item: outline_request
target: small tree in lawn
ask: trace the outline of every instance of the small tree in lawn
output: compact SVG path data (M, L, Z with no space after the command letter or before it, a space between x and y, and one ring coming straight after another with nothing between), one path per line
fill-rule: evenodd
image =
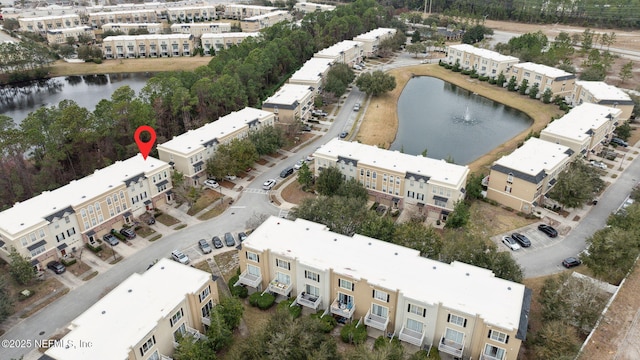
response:
M542 99L543 103L548 104L550 103L552 98L553 94L550 88L546 88L542 95Z
M344 181L342 174L338 168L334 166L323 169L319 174L316 180L316 189L321 195L330 196L336 195Z
M312 183L313 181L313 175L306 162L302 164L302 165L298 172L297 177L298 182L301 184L302 188L306 191Z
M496 83L498 86L502 87L506 81L506 78L502 71L500 72L497 78Z
M528 81L527 79L523 79L520 85L518 90L519 94L524 95L525 95L528 87Z
M509 79L507 87L508 91L515 91L517 86L517 81L515 77L513 76Z
M535 84L529 89L529 97L532 99L536 99L537 96L539 92L539 86L537 83L533 83Z
M621 78L621 82L623 83L633 77L633 63L634 62L630 61L624 65L623 66L620 71L619 76Z
M17 251L15 247L12 247L9 254L9 257L11 261L10 266L10 273L17 282L22 285L27 285L31 283L35 277L35 272L33 267L29 259L23 256Z
M459 200L454 207L454 211L448 216L446 225L444 226L447 228L454 228L452 229L464 227L467 223L470 216L470 212L469 207L464 200Z
M4 276L0 276L0 323L4 321L8 316L12 314L13 310L13 302L9 293L8 289L7 278Z

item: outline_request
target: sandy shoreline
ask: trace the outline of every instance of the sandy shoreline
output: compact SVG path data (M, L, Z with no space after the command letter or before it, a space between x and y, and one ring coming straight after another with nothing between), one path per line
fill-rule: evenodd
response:
M408 81L414 76L432 76L446 81L490 99L522 111L533 119L532 125L513 138L498 146L490 152L481 156L468 165L472 172L483 172L487 175L490 164L496 159L513 151L519 142L523 141L530 131L537 132L544 128L553 116L557 117L563 114L556 105L544 104L538 100L534 100L491 84L473 79L459 73L455 73L436 64L424 64L394 69L388 72L396 78L396 89L382 96L371 100L355 140L367 144L380 146L388 149L396 136L398 128L397 102Z

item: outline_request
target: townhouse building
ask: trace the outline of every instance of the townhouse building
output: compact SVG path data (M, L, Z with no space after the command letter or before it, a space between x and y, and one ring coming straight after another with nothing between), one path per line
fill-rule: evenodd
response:
M103 39L102 45L104 59L134 58L143 57L162 57L185 56L191 56L195 47L194 36L189 34L148 34L144 35L129 35L109 36Z
M181 135L175 137L171 140L157 146L158 153L161 160L168 162L174 170L181 171L191 184L196 185L205 180L206 161L214 156L218 145L230 142L231 140L244 138L252 131L258 130L265 126L274 126L274 113L248 107L239 111L231 113L197 129L191 130Z
M576 81L570 99L570 104L574 106L584 103L590 103L602 105L623 110L618 119L624 121L629 120L633 112L634 102L626 92L619 88L600 81Z
M86 13L108 12L121 11L126 11L147 10L151 9L156 10L160 10L170 5L170 4L166 3L156 2L147 2L143 3L126 3L110 5L98 5L90 6L85 8ZM175 6L180 3L178 2L172 4L176 4Z
M0 256L9 262L8 255L12 247L22 255L32 260L32 264L37 268L51 260L57 259L80 249L86 243L94 243L113 228L119 228L124 224L132 223L134 218L160 205L172 201L172 188L169 164L151 157L145 160L139 154L126 160L117 162L108 167L97 170L92 174L52 191L46 191L39 195L19 203L0 213Z
M380 43L386 39L392 38L396 33L398 29L392 28L378 28L365 33L358 36L353 39L354 41L358 41L363 44L364 56L369 57L374 55L377 53Z
M190 34L196 37L200 37L204 34L209 33L217 34L226 32L230 32L231 28L231 23L183 23L181 24L173 24L170 28L172 33Z
M36 17L19 17L18 20L20 28L25 31L40 33L44 35L47 31L54 30L59 30L67 28L74 28L82 25L80 16L76 14L59 14L61 15L56 15Z
M503 55L497 52L479 48L473 46L468 44L458 44L456 45L449 45L446 50L446 60L448 64L452 65L458 62L463 69L468 70L475 69L480 76L487 76L491 78L496 78L502 72L506 77L512 66L519 63L520 60L516 57Z
M95 35L93 29L88 26L77 26L79 27L74 27L58 29L46 30L46 37L48 44L63 44L67 42L67 38L72 38L77 42L80 36L84 36L90 39L95 39Z
M268 13L244 18L240 21L240 25L243 32L256 32L262 29L270 27L278 23L285 21L291 21L293 16L287 11L281 10L277 10Z
M159 22L159 18L155 10L151 9L142 9L138 10L122 10L116 11L96 12L88 14L89 21L89 25L96 29L101 28L103 24L114 23L155 23Z
M334 63L343 63L351 66L362 61L365 55L364 50L364 45L361 41L344 40L320 51L313 55L315 56L313 57L330 59L334 61Z
M446 221L448 214L452 211L457 201L465 199L465 188L469 171L469 167L454 164L418 155L416 156L383 149L370 145L333 139L314 152L315 160L315 175L319 174L324 169L330 167L337 167L342 173L345 179L356 179L366 188L370 196L378 202L402 208L405 203L419 206L430 215Z
M125 34L129 34L129 30L146 30L150 34L161 34L163 29L162 23L108 23L101 26L102 31L119 31Z
M290 124L300 121L307 121L313 108L314 94L314 89L308 85L284 84L275 94L265 100L262 104L262 110L273 112L275 115L275 121Z
M162 11L167 20L180 23L191 22L209 21L218 19L215 5L209 5L201 4L203 5L171 7L167 7Z
M246 39L250 37L257 37L261 34L258 32L228 32L226 33L206 33L201 36L201 44L205 55L212 55L216 52L239 44Z
M76 345L50 347L45 353L48 359L63 360L81 360L88 359L97 360L126 359L130 360L167 359L173 354L179 338L185 335L191 335L197 338L206 338L203 334L210 323L210 315L213 308L219 302L216 284L209 273L163 258L142 274L134 273L92 306L72 321L68 327L69 332L62 338L62 343Z
M239 20L269 13L278 10L276 7L267 6L249 5L233 3L229 3L224 5L224 12L222 15L223 17L228 18Z
M608 142L612 137L623 109L611 108L607 106L588 103L582 103L571 110L561 118L553 121L544 129L540 132L540 139L569 147L573 152L573 158L580 156L587 158L600 151L604 143Z
M278 299L291 298L307 312L322 312L323 316L332 316L352 321L367 328L368 334L373 337L389 334L408 344L437 348L442 356L447 355L463 359L516 360L521 343L526 338L527 316L532 292L521 284L498 278L489 270L458 262L448 264L422 257L418 251L357 234L351 237L332 232L324 225L301 219L293 221L271 216L244 241L239 257L241 273L237 285L247 286L251 291L270 292L277 295Z
M521 147L497 160L491 167L488 181L487 198L516 210L528 213L532 212L535 206L543 206L546 196L556 183L559 175L570 161L574 152L569 147L535 138L530 138Z
M323 88L323 84L329 71L335 60L327 58L318 58L314 57L305 62L302 67L292 74L288 81L291 84L305 85L313 88L316 94L320 94Z
M321 4L309 2L298 2L294 5L294 9L298 11L306 14L307 13L321 11L331 11L335 10L336 7L332 5L325 4Z
M525 78L528 83L529 88L536 84L538 85L540 97L548 88L552 92L552 97L559 96L569 99L575 84L576 76L563 70L545 65L528 62L524 63L514 64L511 68L510 72L506 75L507 79L515 76L518 87Z

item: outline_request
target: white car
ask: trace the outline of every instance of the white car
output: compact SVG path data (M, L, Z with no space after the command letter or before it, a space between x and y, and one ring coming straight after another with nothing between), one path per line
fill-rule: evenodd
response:
M216 181L212 179L207 179L209 180L205 180L203 184L205 184L203 185L212 189L216 189L220 187L220 186Z
M266 181L263 184L262 188L265 190L270 190L275 186L277 181L274 179L270 179Z
M502 238L502 242L513 251L519 250L521 248L517 241L515 240L510 236L505 236Z
M226 178L224 179L230 180L228 181L232 181L236 180L237 177L234 175L228 175L224 177Z
M187 255L178 250L175 250L171 252L171 257L176 261L186 265L187 264L191 261L190 260Z
M305 162L305 161L306 160L302 159L300 160L295 164L293 168L295 169L293 170L299 170Z
M310 156L309 154L306 158L306 161L309 162L313 161L315 159L312 153Z
M591 160L590 163L593 166L601 169L606 170L608 169L607 165L600 161Z

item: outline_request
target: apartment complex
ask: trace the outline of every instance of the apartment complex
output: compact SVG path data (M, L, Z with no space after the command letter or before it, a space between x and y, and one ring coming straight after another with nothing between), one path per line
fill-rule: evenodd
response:
M346 179L356 179L365 187L370 195L378 202L401 207L405 203L414 204L425 209L428 213L432 213L440 219L445 220L457 201L464 199L466 182L469 171L469 167L448 163L443 160L405 154L355 142L348 142L337 139L333 139L315 151L315 174L319 174L324 168L337 167L343 174Z
M287 11L281 10L277 10L264 14L243 18L240 23L241 28L243 32L256 32L262 29L270 27L278 23L285 21L290 21L292 18L291 14Z
M199 37L207 33L217 34L226 32L230 32L231 28L231 23L183 23L181 24L173 24L170 28L172 33L190 34L194 36Z
M319 11L331 11L335 10L335 6L331 5L324 4L320 4L308 2L298 2L294 5L294 9L298 11L303 13L307 13Z
M217 17L215 5L203 5L193 6L167 7L163 12L169 21L178 23L208 21L215 20Z
M314 95L314 89L308 85L284 84L275 94L264 101L261 109L275 113L275 121L279 121L284 123L291 124L297 121L304 121L309 118L313 107Z
M90 13L88 14L89 24L92 28L97 29L102 27L102 25L110 23L156 23L160 21L155 10L151 9L141 9L139 10L126 10Z
M305 62L302 67L291 76L288 81L291 84L305 85L313 88L317 95L323 90L323 82L335 60L326 58L318 58L314 57Z
M531 292L520 284L498 278L489 270L458 262L448 264L421 257L418 251L357 234L351 237L332 232L324 225L300 219L293 221L271 216L244 241L240 255L241 274L238 283L257 291L270 291L280 298L292 297L307 312L323 311L324 315L350 319L366 327L370 336L390 334L409 344L421 347L431 345L444 354L466 359L515 360L526 334Z
M217 286L209 273L163 258L142 274L134 273L92 306L72 321L68 327L69 331L62 339L62 344L74 344L75 346L50 347L45 353L48 359L63 360L97 360L126 359L130 360L169 359L173 353L180 337L189 334L197 338L203 338L207 327L210 323L211 310L218 302Z
M46 32L46 39L49 44L63 44L67 42L67 38L72 38L77 42L80 36L84 36L90 39L95 39L95 35L93 29L88 26L80 26L76 27L48 30Z
M369 57L376 54L379 47L380 43L386 39L392 38L396 34L397 30L393 28L377 28L366 33L359 35L352 40L361 42L363 44L364 56Z
M313 57L330 59L337 63L343 63L351 66L362 61L365 55L364 50L364 45L361 41L344 40L320 51L315 54Z
M239 20L269 13L278 10L276 7L265 6L251 5L247 5L234 3L224 4L224 10L223 17L228 18Z
M557 181L558 176L569 162L574 152L569 147L535 138L530 138L519 148L510 154L502 157L492 165L488 183L487 197L513 209L528 213L532 212L534 207L543 205L545 196L553 187Z
M614 108L621 109L622 113L620 114L619 119L625 121L629 119L633 111L634 103L626 92L614 86L598 81L576 81L573 91L571 95L570 103L575 106L585 103L590 103L608 106Z
M201 36L201 44L205 55L213 55L217 51L230 48L231 47L239 44L246 39L250 37L257 37L261 34L257 32L230 32L226 33L215 34L211 33L206 33Z
M50 30L59 30L67 28L74 28L82 25L79 15L75 14L62 14L60 15L56 15L37 17L22 17L18 18L19 25L22 30L43 34Z
M187 56L191 55L195 45L193 35L187 34L148 34L146 35L136 35L132 36L128 35L110 36L105 38L102 45L104 58L109 59L134 58L143 57L160 57Z
M499 53L485 49L477 48L468 44L461 44L457 45L451 45L447 47L446 61L451 65L458 62L462 68L468 70L475 69L480 76L487 76L491 78L496 78L502 72L506 77L512 66L519 63L519 59L515 57L503 55Z
M561 118L553 121L544 129L540 132L540 139L569 147L574 152L573 157L580 156L587 158L600 151L604 143L611 139L612 134L615 129L622 110L613 108L607 106L588 103L582 103L571 110Z
M526 63L514 64L506 78L515 77L517 85L520 85L525 78L529 88L537 83L539 90L539 95L543 94L547 89L551 89L552 97L559 96L569 98L574 88L576 76L563 70L557 68L529 62Z
M176 170L181 172L190 180L191 184L196 185L204 180L205 168L206 161L214 155L218 145L229 142L234 139L240 139L246 137L250 131L255 131L265 126L274 125L274 114L270 112L248 107L239 111L231 113L197 129L191 130L181 135L175 137L171 140L157 146L160 159L167 162Z
M101 26L101 28L103 31L113 31L115 32L119 31L129 35L129 30L146 30L150 34L161 34L163 27L162 23L109 23Z
M82 248L85 243L94 243L113 228L118 228L127 223L131 223L133 219L158 205L172 201L170 167L167 163L151 157L145 160L139 155L113 164L79 180L75 180L60 188L46 192L20 203L0 213L0 256L7 260L7 255L13 246L19 253L31 259L36 267Z

